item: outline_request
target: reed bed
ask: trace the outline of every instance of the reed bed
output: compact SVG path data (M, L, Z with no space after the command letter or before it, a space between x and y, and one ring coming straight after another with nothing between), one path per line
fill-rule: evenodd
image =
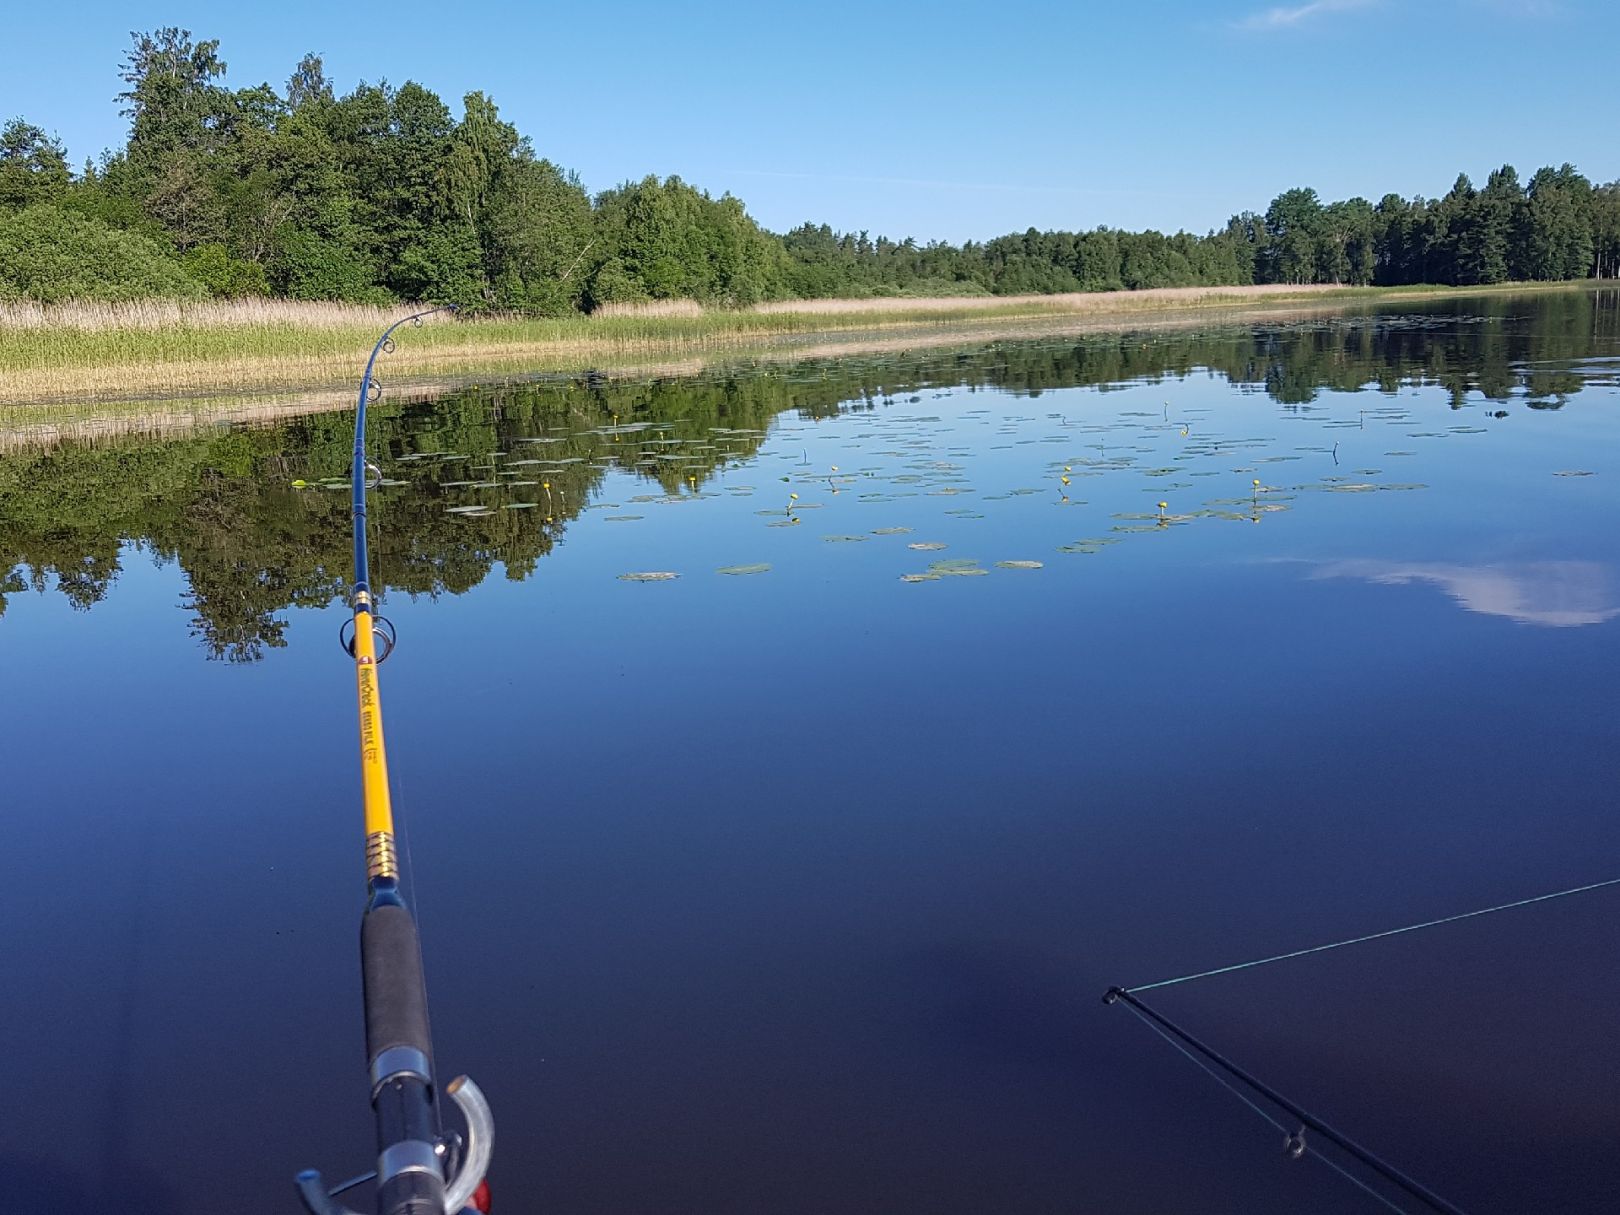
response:
M705 310L698 302L688 299L671 299L634 302L608 303L600 306L591 314L594 319L608 319L626 317L692 317L701 316Z
M393 384L484 374L508 376L591 367L609 369L779 347L800 349L819 340L849 344L851 335L911 334L919 340L932 331L960 340L980 340L992 326L1107 324L1137 326L1153 316L1296 306L1334 306L1389 297L1478 293L1478 289L1442 290L1264 286L1042 296L849 299L783 302L744 310L705 310L688 300L606 308L593 315L542 318L490 315L463 319L442 315L406 335L380 372ZM324 389L350 384L380 330L413 308L269 300L199 302L147 301L127 303L0 304L0 404L144 398L177 399L211 394Z
M191 303L0 305L0 402L11 403L114 396L191 395L213 391L311 388L347 382L382 328L411 310L282 301ZM685 356L800 335L947 322L967 314L924 309L909 313L857 307L832 315L703 310L687 300L657 309L628 307L583 316L540 318L488 315L462 320L442 315L406 335L381 371L386 376L437 374L496 364L546 370Z
M382 306L276 299L256 299L189 301L152 299L122 302L74 301L46 305L31 301L0 302L0 330L58 330L85 333L125 330L141 332L168 329L381 328L417 310L409 305Z

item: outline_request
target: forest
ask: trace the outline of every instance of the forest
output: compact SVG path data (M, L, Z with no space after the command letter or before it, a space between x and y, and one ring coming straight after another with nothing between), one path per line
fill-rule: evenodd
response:
M0 127L0 301L242 298L256 296L377 303L405 300L456 303L468 309L552 316L649 301L686 300L721 308L792 298L1048 293L1234 284L1463 285L1614 277L1620 270L1620 182L1596 185L1568 164L1540 169L1524 182L1510 165L1492 171L1481 189L1465 173L1438 199L1390 194L1324 203L1311 188L1298 187L1204 235L1120 230L1028 231L957 245L838 232L810 221L782 235L761 228L732 194L716 198L674 176L626 182L592 196L576 175L541 156L481 91L463 97L461 117L420 84L363 83L339 97L316 54L300 60L283 87L227 88L219 43L173 27L135 35L119 71L127 144L74 171L60 141L22 115Z

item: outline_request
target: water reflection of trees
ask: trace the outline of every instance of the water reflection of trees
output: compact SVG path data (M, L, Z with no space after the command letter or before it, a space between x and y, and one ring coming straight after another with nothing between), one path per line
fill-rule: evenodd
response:
M1395 322L1374 316L1184 334L1122 334L739 368L698 377L629 382L594 377L456 394L432 401L386 401L375 411L372 444L390 474L410 483L377 491L374 578L394 593L435 596L476 587L499 563L509 579L527 578L596 491L612 458L669 494L704 484L722 464L752 457L773 417L786 410L813 417L873 407L926 390L961 385L1035 394L1051 389L1173 379L1210 371L1290 406L1312 402L1322 391L1395 391L1408 385L1440 386L1459 409L1473 393L1497 403L1519 398L1533 408L1558 408L1588 380L1579 363L1620 339L1620 292L1472 300L1419 321ZM132 553L180 565L192 628L212 657L249 662L282 643L288 608L325 606L344 595L350 554L347 493L291 484L346 473L351 443L350 415L332 414L177 441L127 439L11 453L0 461L0 567L12 571L0 585L0 614L8 594L53 586L78 609L102 600ZM466 478L465 464L401 460L423 452L520 453L552 461L553 507L469 517L445 513L459 498L441 482ZM612 432L637 421L659 423L665 436L693 441L675 459L637 465L644 433ZM559 441L525 450L519 440L537 435ZM709 446L715 427L727 429L726 443Z

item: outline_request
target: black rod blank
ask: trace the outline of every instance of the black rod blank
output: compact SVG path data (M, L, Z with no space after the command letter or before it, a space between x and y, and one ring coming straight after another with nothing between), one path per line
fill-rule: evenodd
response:
M1147 1005L1126 988L1112 987L1104 996L1105 1005L1123 1001L1208 1061L1299 1121L1301 1126L1316 1133L1393 1185L1443 1215L1465 1215L1460 1209L1299 1106L1250 1074Z

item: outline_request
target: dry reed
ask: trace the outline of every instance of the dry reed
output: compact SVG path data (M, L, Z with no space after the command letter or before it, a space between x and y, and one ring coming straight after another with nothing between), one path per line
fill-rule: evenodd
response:
M606 303L596 308L591 315L594 319L639 318L698 317L704 315L704 309L697 302L687 299L671 299L634 302Z
M786 302L746 311L704 311L689 301L666 301L660 314L644 310L557 318L498 316L435 323L406 337L383 371L390 385L455 376L516 376L586 367L608 368L784 347L800 349L815 341L866 342L882 334L942 334L946 340L978 340L1031 327L1134 328L1177 312L1192 316L1297 306L1325 307L1437 295L1480 294L1480 289L1387 289L1264 286L1172 289L1056 296L896 298ZM252 299L248 301L30 304L0 304L0 404L197 397L211 394L323 389L350 383L381 327L411 311L409 306L387 307ZM1543 289L1569 289L1580 285L1548 284Z
M420 305L377 306L328 302L263 299L188 301L151 299L125 302L72 301L46 305L30 301L0 302L0 330L62 330L88 334L112 331L151 331L177 328L212 329L314 328L318 329L381 328L419 309Z

